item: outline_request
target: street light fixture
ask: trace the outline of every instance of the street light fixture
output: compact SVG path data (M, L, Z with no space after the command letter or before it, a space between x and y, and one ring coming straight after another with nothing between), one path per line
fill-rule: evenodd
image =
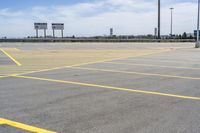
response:
M200 17L199 19L200 15L200 0L198 0L198 12L197 25L197 39L196 43L195 48L199 48L200 47L199 36L199 25Z
M171 12L171 22L170 35L172 38L173 34L173 9L175 8L170 8Z

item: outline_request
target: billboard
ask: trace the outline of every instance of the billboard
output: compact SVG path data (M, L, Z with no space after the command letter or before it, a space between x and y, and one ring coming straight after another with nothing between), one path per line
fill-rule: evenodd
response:
M52 29L55 30L64 30L64 23L52 23Z
M38 30L38 29L41 30L39 29L43 30L46 30L47 28L47 23L34 23L34 28Z

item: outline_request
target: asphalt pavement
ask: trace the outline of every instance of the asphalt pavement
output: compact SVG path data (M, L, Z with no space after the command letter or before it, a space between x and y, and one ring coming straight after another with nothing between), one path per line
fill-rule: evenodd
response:
M131 57L124 59L109 61L78 66L45 71L21 75L8 75L10 77L0 78L0 117L15 122L26 124L17 127L13 127L14 123L9 122L2 124L0 118L0 133L18 133L29 132L22 129L27 125L60 133L199 133L200 131L200 56L200 50L192 48L190 44L167 44L163 47L176 48L175 50L161 53L138 57ZM0 65L4 65L4 61L0 60ZM145 44L146 48L152 44ZM159 48L164 46L156 44Z

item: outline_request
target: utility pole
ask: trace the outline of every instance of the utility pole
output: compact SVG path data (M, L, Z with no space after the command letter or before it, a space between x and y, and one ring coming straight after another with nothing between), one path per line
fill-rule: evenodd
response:
M160 32L160 26L161 28L160 21L161 21L160 18L161 20L160 16L161 12L160 14L160 0L158 0L158 39L161 39Z
M199 36L199 25L200 17L199 19L200 15L200 0L198 0L198 12L197 25L197 41L195 47L195 48L199 48L200 47Z
M171 22L170 35L172 38L173 34L173 9L175 8L170 8L171 12Z

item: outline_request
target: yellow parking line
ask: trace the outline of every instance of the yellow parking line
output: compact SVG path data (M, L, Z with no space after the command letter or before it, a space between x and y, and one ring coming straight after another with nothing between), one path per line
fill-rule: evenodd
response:
M182 76L168 75L159 74L149 73L134 72L133 71L129 72L131 71L126 71L114 70L104 69L90 68L86 67L88 68L84 67L72 67L70 68L78 69L87 70L94 71L109 72L117 73L132 74L140 75L149 76L157 76L161 77L176 78L185 79L196 80L200 80L200 78L196 77L190 77Z
M30 132L41 133L55 133L57 132L50 131L43 129L31 126L17 122L9 120L2 118L0 118L0 125L9 125L7 126L15 127L19 129L25 130Z
M61 69L71 67L79 66L91 64L99 63L103 62L116 60L121 59L123 58L117 58L113 59L105 60L90 62L78 64L73 65L69 66L54 67L54 68L45 69L34 71L27 72L18 74L11 74L14 76L19 75L32 74L33 73L44 72L48 71ZM126 58L128 58L127 56Z
M19 51L21 50L17 48L13 48L17 51Z
M118 60L125 59L132 57L135 57L133 58L138 57L147 56L149 55L158 54L160 53L172 51L171 49L165 49L165 50L153 52L141 55L133 56L122 57L118 58L103 60L90 62L77 64L69 66L64 66L47 69L44 69L35 71L25 72L26 73L13 74L13 76L20 75L30 74L40 72L44 72L48 71L61 69L71 67L73 67L87 65L99 63L102 63L112 61Z
M115 90L122 91L138 93L147 94L156 95L168 97L171 97L183 99L196 100L200 100L200 97L187 96L181 95L172 94L164 93L149 91L139 90L124 88L110 86L100 85L95 84L83 83L79 82L67 81L52 79L44 78L35 77L23 76L12 76L14 77L28 79L38 80L52 82L67 84L71 84L83 86L92 87L102 88Z
M111 62L106 62L104 63L111 64L117 64L121 65L119 64L123 65L127 65L138 66L142 66L155 67L171 68L182 69L189 69L196 70L200 70L200 68L189 67L185 67L173 66L157 65L149 64L144 64L130 63L125 63Z
M10 77L8 76L0 76L0 80L2 78Z
M6 55L19 66L23 65L20 63L14 58L4 50L2 49L0 49L5 55Z
M178 60L180 61L168 60L163 59L161 60L150 58L146 58L136 59L132 59L128 58L130 59L126 59L123 61L153 61L167 63L179 63L177 62L181 63L184 61L182 61Z

